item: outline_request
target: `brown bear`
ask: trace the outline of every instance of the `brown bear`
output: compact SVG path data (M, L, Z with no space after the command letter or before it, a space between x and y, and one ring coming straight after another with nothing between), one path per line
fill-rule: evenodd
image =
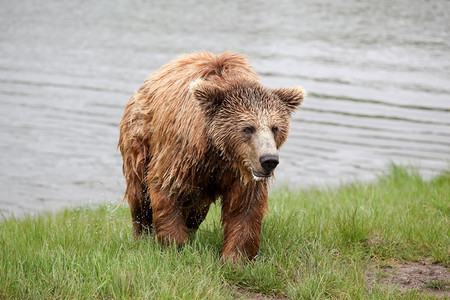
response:
M273 89L262 86L257 75L242 55L226 52L219 56L208 52L180 56L151 75L132 97L126 107L120 125L120 136L118 146L123 157L123 170L127 186L124 198L130 205L135 238L149 233L164 245L174 243L181 246L188 240L191 232L195 232L205 218L212 203L219 199L221 203L224 240L221 257L238 261L243 258L252 259L259 251L261 223L268 206L268 181L279 161L278 150L288 137L290 117L303 100L306 94L301 87Z

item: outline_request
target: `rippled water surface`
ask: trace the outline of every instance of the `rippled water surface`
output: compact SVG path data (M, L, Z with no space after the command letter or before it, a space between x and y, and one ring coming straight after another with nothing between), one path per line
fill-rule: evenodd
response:
M117 202L121 199L125 185L121 172L121 158L116 148L119 121L129 98L149 74L180 54L203 49L220 52L230 49L246 54L265 84L272 87L302 85L310 94L301 110L294 115L290 138L281 153L281 162L276 172L277 185L307 186L313 184L332 184L357 178L369 181L386 168L390 161L415 165L427 177L448 168L450 159L450 2L445 0L429 1L276 1L244 1L237 3L202 1L41 1L20 0L3 2L0 14L0 214L5 215L29 213L88 203Z

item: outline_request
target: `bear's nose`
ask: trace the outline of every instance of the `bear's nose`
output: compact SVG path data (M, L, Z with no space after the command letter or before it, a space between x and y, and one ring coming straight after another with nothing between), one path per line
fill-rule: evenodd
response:
M259 160L260 160L260 163L264 170L268 173L272 171L278 165L279 161L278 155L262 155Z

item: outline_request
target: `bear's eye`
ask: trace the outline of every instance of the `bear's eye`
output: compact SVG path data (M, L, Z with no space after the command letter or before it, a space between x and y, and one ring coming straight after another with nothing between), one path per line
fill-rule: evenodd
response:
M273 134L277 134L278 130L278 127L277 126L273 126L272 129Z
M243 131L245 134L253 134L255 132L255 128L252 126L248 126L244 128Z

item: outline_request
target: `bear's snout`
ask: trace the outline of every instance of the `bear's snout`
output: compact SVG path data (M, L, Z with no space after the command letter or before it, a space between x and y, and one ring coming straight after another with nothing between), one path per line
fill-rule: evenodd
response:
M279 163L279 159L278 155L277 155L265 154L267 155L262 155L259 160L261 165L265 172L267 174L271 173L276 167Z

